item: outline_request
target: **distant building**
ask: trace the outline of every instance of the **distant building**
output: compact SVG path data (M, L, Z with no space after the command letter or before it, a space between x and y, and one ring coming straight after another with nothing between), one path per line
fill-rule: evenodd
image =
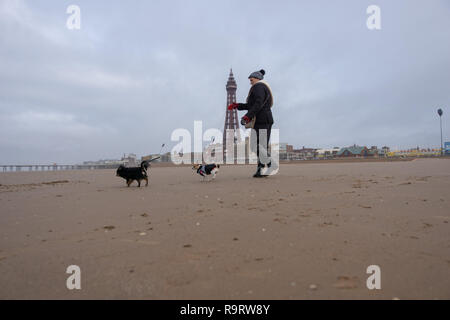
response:
M371 157L378 156L378 150L376 149L368 149L367 147L363 146L357 146L355 145L353 146L341 148L338 153L337 151L336 157Z
M161 155L161 162L171 162L171 156L170 152L167 152Z
M302 149L293 149L292 153L293 153L290 158L293 160L310 160L316 158L318 149L312 148L305 148L305 146L303 146Z
M388 156L390 152L390 148L386 146L383 146L381 150L380 148L378 151L378 156L381 157L386 157Z
M332 148L328 148L316 149L316 153L318 158L321 159L327 159L334 158L338 153L340 149L339 147L334 147Z
M289 160L289 153L290 155L293 151L293 146L288 144L289 143L281 142L279 144L279 159L282 160Z
M124 153L124 155L121 160L125 166L129 167L133 167L137 165L137 158L136 154L130 153L127 157Z

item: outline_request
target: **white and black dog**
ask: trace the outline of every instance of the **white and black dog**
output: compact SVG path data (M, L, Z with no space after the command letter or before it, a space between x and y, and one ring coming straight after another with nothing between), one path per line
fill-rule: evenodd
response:
M212 175L211 179L215 179L217 173L218 173L220 166L221 165L211 164L204 164L202 165L198 164L194 164L194 165L192 168L192 169L197 171L197 173L203 177L203 179L204 181L206 177Z

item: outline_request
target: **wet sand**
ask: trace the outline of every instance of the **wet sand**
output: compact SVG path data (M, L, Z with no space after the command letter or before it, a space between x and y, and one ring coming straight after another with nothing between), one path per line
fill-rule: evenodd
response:
M110 170L0 173L0 299L317 299L450 299L450 159L418 159L411 161L282 164L278 175L262 179L253 179L254 166L223 166L215 182L204 182L188 167L155 167L151 169L149 186L137 188L135 182L130 188ZM81 269L81 290L67 290L66 285L66 267L77 264ZM367 290L368 265L378 265L381 269L381 290Z

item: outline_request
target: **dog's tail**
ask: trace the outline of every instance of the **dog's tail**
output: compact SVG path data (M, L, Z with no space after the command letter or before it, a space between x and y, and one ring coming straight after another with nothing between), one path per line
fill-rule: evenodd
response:
M220 166L221 165L217 164L217 168L220 168Z

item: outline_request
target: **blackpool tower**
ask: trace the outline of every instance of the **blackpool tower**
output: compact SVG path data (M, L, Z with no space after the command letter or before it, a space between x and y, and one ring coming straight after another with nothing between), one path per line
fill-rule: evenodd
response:
M224 157L227 153L227 151L230 147L234 148L236 143L240 141L240 133L238 120L237 109L228 110L226 107L225 118L225 122L223 134L223 151ZM236 103L236 95L237 85L231 68L228 80L226 85L227 97L227 101L226 106L230 105L232 103Z

